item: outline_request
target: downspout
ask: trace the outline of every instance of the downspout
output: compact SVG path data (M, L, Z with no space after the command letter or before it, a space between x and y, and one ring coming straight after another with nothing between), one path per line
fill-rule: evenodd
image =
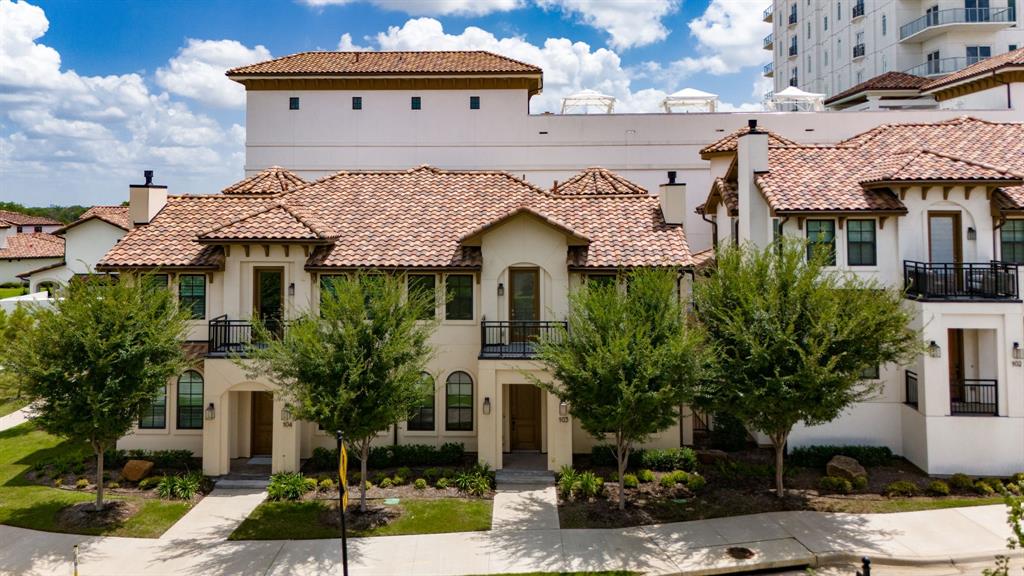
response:
M718 244L718 230L717 221L714 219L708 219L705 213L700 214L702 220L711 224L713 233L713 249L717 250Z
M1001 253L1001 244L998 240L999 231L1003 225L1004 226L1007 221L1006 216L1001 212L1000 212L997 224L993 228L992 236L993 246L993 250L994 256L997 250L998 252L998 258L994 258L994 260L1001 261L1002 254Z

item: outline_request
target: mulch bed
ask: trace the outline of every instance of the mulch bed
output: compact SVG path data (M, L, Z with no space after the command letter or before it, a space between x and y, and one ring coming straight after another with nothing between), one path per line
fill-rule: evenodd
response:
M101 510L96 510L93 502L86 502L67 506L58 512L56 518L57 525L63 530L96 529L104 529L115 528L138 512L139 505L134 502L119 500L106 502Z
M367 499L376 500L390 498L425 500L458 498L467 499L492 499L495 491L490 491L486 495L478 497L461 492L453 487L442 489L430 486L424 489L416 489L411 483L384 489L375 486L367 490ZM337 489L325 492L321 491L307 493L302 496L302 500L337 500L338 496ZM360 493L359 485L353 483L349 485L349 502L358 500Z
M350 504L346 517L347 529L358 531L368 531L385 526L399 518L403 512L402 508L397 506L388 506L368 505L366 512L361 512L356 505ZM337 501L327 505L319 516L318 520L323 525L335 528L340 528L340 517L338 510Z

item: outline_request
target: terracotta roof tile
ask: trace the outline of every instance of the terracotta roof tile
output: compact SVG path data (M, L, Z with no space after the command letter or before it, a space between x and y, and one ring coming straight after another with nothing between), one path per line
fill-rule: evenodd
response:
M318 51L294 54L271 60L228 70L227 76L274 75L363 75L386 74L429 74L444 75L448 74L541 73L541 68L500 55L484 51L409 51L379 52L340 52Z
M700 214L705 214L709 212L714 212L719 201L723 201L727 208L730 216L734 216L738 214L738 197L735 182L722 177L718 177L713 181L710 193L705 203L697 207L696 212Z
M9 259L61 258L64 256L64 238L46 233L20 233L6 237L6 247L0 250L0 260Z
M748 126L737 130L717 141L705 147L700 150L701 157L705 159L718 154L734 153L737 149L740 137L751 132ZM799 144L793 141L780 136L768 130L769 147L799 146Z
M1002 68L1013 67L1024 67L1024 47L1019 49L985 59L951 74L930 81L921 88L923 92L931 92L956 83L986 74L992 73Z
M929 82L928 78L895 71L890 71L874 77L830 97L823 102L827 105L842 100L862 92L871 91L896 90L918 90Z
M586 169L563 183L557 184L552 188L551 192L560 195L628 195L637 194L648 195L647 190L609 170L599 167L592 167Z
M1009 181L1020 180L1024 177L1009 171L978 162L962 159L928 150L911 150L895 152L879 156L874 163L865 169L861 184L884 182L945 181Z
M214 243L225 240L282 240L323 241L330 237L322 231L321 227L305 218L283 204L276 204L215 228L200 235L199 240L206 243Z
M306 183L303 179L288 170L278 166L273 166L229 186L222 190L222 194L235 195L264 195L275 194L293 189Z
M54 234L62 234L71 228L94 219L98 219L125 230L129 230L132 226L132 222L129 213L129 206L93 206L86 211L75 221L55 231Z
M47 217L35 216L7 210L0 210L0 222L5 222L11 225L20 226L47 226L60 225L61 222Z

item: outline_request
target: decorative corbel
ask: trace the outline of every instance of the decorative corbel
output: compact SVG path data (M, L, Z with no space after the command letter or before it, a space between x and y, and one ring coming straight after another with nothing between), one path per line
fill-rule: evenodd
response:
M884 228L885 223L888 217L889 216L880 216L879 219L879 230L883 230Z
M226 257L230 257L231 247L231 246L232 245L228 244L224 246L225 255Z
M838 229L843 231L846 218L845 216L841 216L837 217L838 225Z
M289 257L290 249L290 245L286 244L284 245L283 245L285 257Z
M804 218L803 216L798 216L797 218L797 222L798 230L803 230Z
M269 259L270 253L270 246L269 244L265 244L263 245L265 253L265 257L268 257Z
M948 200L952 187L948 186L943 186L942 189L943 201Z
M305 258L306 257L308 258L310 254L310 249L308 244L304 244L303 246Z
M243 244L244 248L245 256L248 257L250 256L250 245L246 244Z

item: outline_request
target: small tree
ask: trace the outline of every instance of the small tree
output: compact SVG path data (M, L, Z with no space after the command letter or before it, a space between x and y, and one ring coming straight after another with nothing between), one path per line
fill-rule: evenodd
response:
M30 308L26 306L18 306L9 313L0 308L0 403L8 399L21 400L22 396L22 379L17 377L8 360L8 350L14 347L20 335L30 329L33 322Z
M823 269L830 254L818 249L808 262L806 243L788 239L760 251L751 246L725 248L717 253L715 270L695 285L695 310L716 350L717 375L704 383L698 402L737 417L749 427L769 436L775 451L775 483L778 497L784 497L783 460L786 443L793 426L800 421L812 426L836 419L846 407L876 394L879 384L864 380L863 372L886 363L904 363L922 350L919 335L908 326L913 315L902 303L902 292L850 274Z
M49 433L70 439L88 441L96 457L96 510L103 508L104 451L128 432L167 384L169 379L186 368L186 360L182 345L187 328L188 314L178 308L170 290L153 288L148 276L121 275L120 281L107 275L73 283L53 301L52 307L39 307L33 313L34 325L19 336L15 346L8 348L6 364L21 378L27 399L34 404L34 423Z
M538 356L557 381L548 384L532 376L533 381L569 404L572 415L590 435L599 440L613 434L619 478L624 476L630 453L635 445L676 422L680 406L690 397L703 369L705 356L700 328L687 321L678 296L676 270L639 269L628 276L628 289L623 289L613 283L588 283L570 295L569 332L541 341ZM619 490L619 509L625 509L625 492Z
M319 314L309 313L290 323L282 338L274 338L267 329L256 324L257 339L266 344L249 350L250 361L239 359L239 363L254 375L266 375L281 388L297 418L319 424L322 429L343 432L347 442L361 458L360 511L366 511L366 479L370 445L377 433L398 421L407 419L429 393L422 375L432 354L429 341L437 322L423 319L432 315L436 295L414 290L405 295L405 276L393 276L360 274L335 280L322 291Z

